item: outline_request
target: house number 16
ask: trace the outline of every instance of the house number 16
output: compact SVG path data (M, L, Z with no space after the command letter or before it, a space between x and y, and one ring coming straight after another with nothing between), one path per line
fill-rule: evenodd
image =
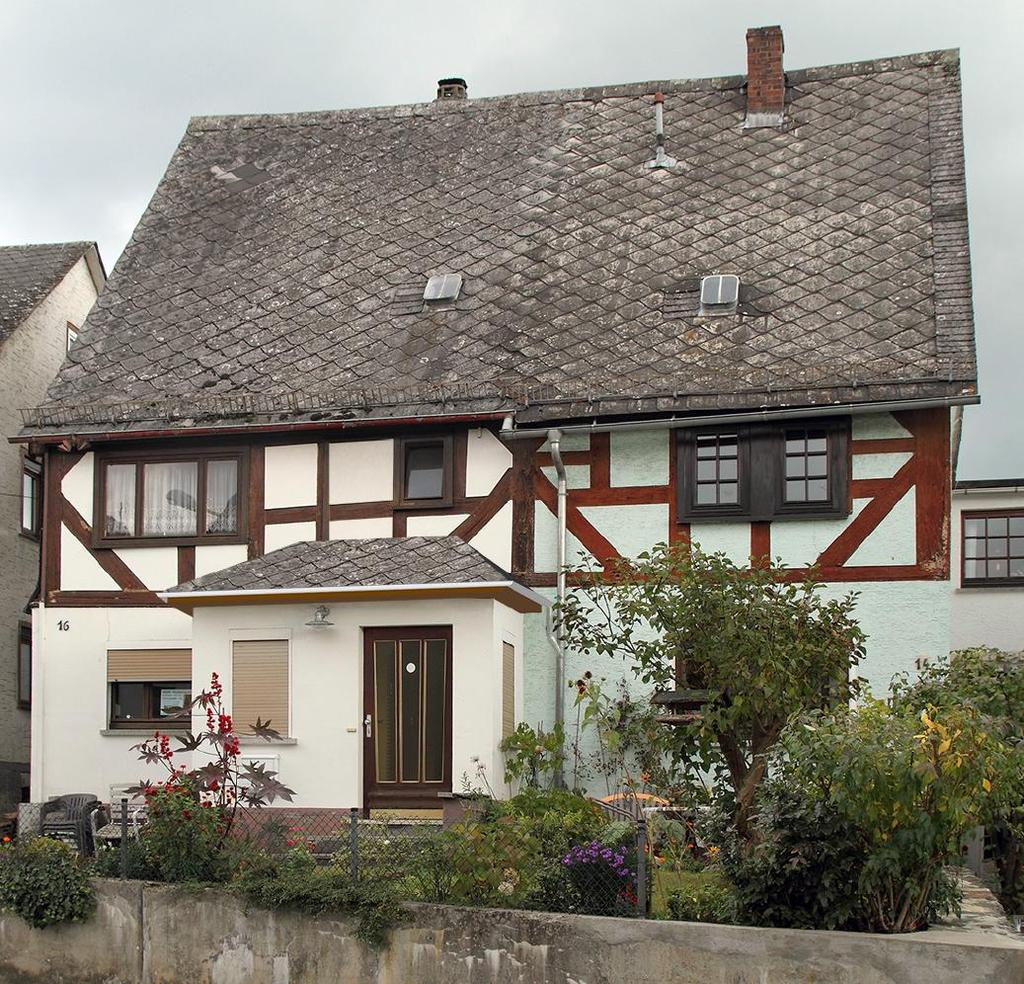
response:
M69 620L64 619L57 621L57 627L59 631L64 632L69 631Z

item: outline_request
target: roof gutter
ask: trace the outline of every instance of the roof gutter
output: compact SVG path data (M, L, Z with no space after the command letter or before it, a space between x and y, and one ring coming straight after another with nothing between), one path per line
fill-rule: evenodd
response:
M477 422L499 420L506 422L510 419L510 410L475 413L430 414L401 417L382 417L338 420L338 419L269 424L239 424L214 427L183 427L142 430L118 431L69 431L58 434L21 434L8 439L10 443L60 444L67 442L77 445L98 441L104 442L142 440L161 438L183 438L331 430L353 430L363 428L377 428Z
M978 404L981 399L976 393L951 397L859 403L836 404L775 410L762 410L687 416L673 416L635 421L600 422L596 419L588 424L569 424L559 427L560 434L636 431L686 428L698 426L794 419L800 418L848 415L854 413L887 412L943 407L947 408ZM514 429L503 427L499 435L505 440L547 437L551 431L545 427Z

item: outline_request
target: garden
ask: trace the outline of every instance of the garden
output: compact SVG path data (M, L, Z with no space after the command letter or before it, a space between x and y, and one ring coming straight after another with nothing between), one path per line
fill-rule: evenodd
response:
M0 849L0 907L20 914L34 927L89 918L94 904L92 876L227 886L252 906L352 914L364 941L381 947L409 901L749 925L898 933L918 931L958 908L960 888L954 870L969 832L983 825L993 846L1002 902L1011 913L1024 909L1024 771L1020 754L1024 713L1024 659L982 648L956 653L912 679L898 679L885 700L871 696L855 677L865 638L855 619L856 597L827 598L813 577L796 582L772 564L744 568L687 546L662 546L603 572L573 571L573 589L557 616L577 666L622 660L634 680L613 684L586 670L568 684L573 711L566 726L548 730L523 722L503 743L505 774L463 776L460 817L445 823L422 817L291 808L292 791L267 767L244 760L217 676L189 707L205 716L205 729L173 740L159 733L136 746L140 759L157 775L134 791L145 803L146 821L135 835L86 859L59 841L35 838ZM259 720L252 731L268 741L277 735ZM178 763L185 754L202 763L188 769Z

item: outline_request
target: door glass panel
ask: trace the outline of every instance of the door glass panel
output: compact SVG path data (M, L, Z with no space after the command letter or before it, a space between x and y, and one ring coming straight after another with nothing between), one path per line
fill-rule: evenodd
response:
M444 727L446 676L446 640L427 640L425 644L424 728L423 779L428 782L442 782L443 778L445 731Z
M397 698L396 663L396 643L392 641L374 642L374 704L373 727L376 773L376 781L381 782L395 782L397 778L397 733L396 720Z
M400 644L400 722L401 778L403 782L420 782L420 751L422 670L421 640L403 640Z

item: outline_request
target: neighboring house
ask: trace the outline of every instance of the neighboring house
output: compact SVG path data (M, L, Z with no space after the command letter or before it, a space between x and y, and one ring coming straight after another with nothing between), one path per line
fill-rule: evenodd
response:
M869 642L864 673L882 690L894 673L949 650L950 415L977 400L957 55L948 51L783 73L781 31L767 27L748 34L750 77L655 82L472 100L462 80L443 80L433 103L330 113L193 119L69 361L20 436L45 454L44 586L36 614L33 798L137 780L144 769L130 747L159 725L216 670L238 723L269 717L284 740L245 751L277 765L302 806L426 805L480 765L500 784L499 740L517 720L551 723L569 699L568 674L631 675L620 661L558 661L542 609L555 595L561 542L568 562L602 563L662 541L693 541L745 564L752 555L779 555L797 576L816 563L832 594L855 590ZM560 535L559 467L568 486Z
M41 245L0 246L0 422L4 436L16 434L23 423L18 409L41 402L106 279L97 249L94 243L79 242ZM0 690L0 812L7 812L28 790L32 636L29 603L39 596L39 538L42 512L40 463L26 454L25 448L4 442L0 444Z
M954 483L952 499L952 583L953 591L951 645L955 649L984 645L1008 651L1024 651L1024 478L987 480L961 480Z

